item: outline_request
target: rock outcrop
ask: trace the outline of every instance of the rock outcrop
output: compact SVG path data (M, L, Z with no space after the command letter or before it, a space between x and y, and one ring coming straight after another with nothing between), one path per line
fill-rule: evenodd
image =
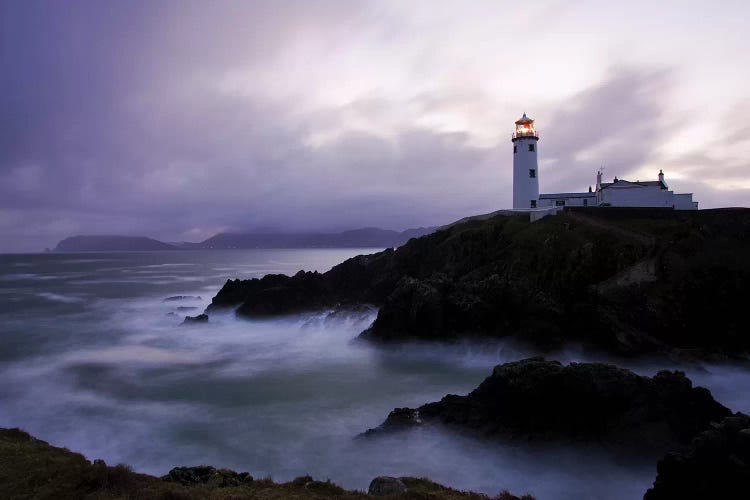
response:
M174 296L167 297L162 301L164 302L168 302L189 301L193 301L202 300L202 296L193 296L178 295Z
M368 494L374 496L384 496L394 494L407 493L407 487L404 482L399 478L384 476L379 476L372 480L368 488Z
M738 500L750 498L750 416L738 414L726 418L720 423L701 433L693 441L688 453L668 453L657 465L658 474L653 487L644 495L644 500L701 500L712 498L727 500Z
M196 316L185 316L184 320L182 324L183 325L206 323L208 322L209 318L207 314L201 314Z
M440 424L461 431L508 440L596 442L621 450L654 457L668 450L685 448L694 436L732 413L715 401L708 390L694 386L682 372L661 371L651 379L611 365L596 363L572 363L566 366L540 357L495 366L493 373L467 396L448 395L438 402L426 404L416 409L400 408L393 411L382 425L363 434L372 437L382 433Z
M175 482L184 485L205 484L219 488L234 487L253 482L253 478L249 473L245 472L239 473L229 469L217 469L213 466L201 465L203 466L185 467L176 467L172 469L164 476L161 479L165 481Z
M324 273L301 272L293 276L270 275L258 280L229 280L214 298L208 310L233 306L242 317L270 316L366 303L379 307L378 317L362 337L374 341L434 340L449 341L464 337L514 337L549 350L569 341L581 342L621 354L634 355L651 351L692 356L731 356L750 351L750 337L744 334L743 302L750 290L750 232L750 209L729 209L686 212L610 208L569 211L530 224L525 216L502 216L456 224L420 238L413 239L400 248L350 259Z

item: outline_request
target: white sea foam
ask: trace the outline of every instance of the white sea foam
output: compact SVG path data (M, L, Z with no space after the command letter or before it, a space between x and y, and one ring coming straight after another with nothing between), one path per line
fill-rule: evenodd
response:
M36 294L38 296L55 302L68 303L76 303L81 302L85 299L78 296L68 295L64 295L48 292L41 292Z
M67 364L99 363L106 364L140 364L149 365L156 364L160 365L167 364L187 364L199 362L201 358L193 353L186 351L152 347L134 344L135 345L120 345L95 349L87 349L65 355L62 359Z
M192 267L198 265L194 263L162 263L160 264L154 264L141 266L141 267L150 268L154 268L175 267Z
M9 281L26 280L37 279L43 275L32 273L10 273L6 274L0 275L0 281Z
M89 263L110 262L121 261L121 259L103 258L80 258L78 259L68 259L60 261L61 263L66 264L76 264Z

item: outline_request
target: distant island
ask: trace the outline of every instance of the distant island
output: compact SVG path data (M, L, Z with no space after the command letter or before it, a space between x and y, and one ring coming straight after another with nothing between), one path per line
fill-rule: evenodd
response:
M58 243L52 251L59 252L80 252L103 251L146 251L179 250L179 247L150 238L139 236L95 235L80 235L66 238Z
M350 248L397 247L402 245L412 238L422 236L433 232L435 227L409 229L401 232L370 227L334 233L277 233L269 232L247 233L220 233L201 242L174 242L168 243L141 236L103 235L79 235L66 238L59 242L53 251L58 252L132 251L206 250L221 249L287 248Z

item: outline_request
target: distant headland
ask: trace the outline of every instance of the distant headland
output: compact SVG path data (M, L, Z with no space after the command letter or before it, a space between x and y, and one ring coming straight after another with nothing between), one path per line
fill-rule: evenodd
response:
M354 248L399 247L413 237L418 237L434 232L434 227L422 227L398 231L370 227L334 233L313 232L299 233L266 232L244 233L220 233L200 242L165 242L142 236L100 235L81 235L65 238L58 243L53 251L58 252L134 251L218 250L229 249L312 248Z

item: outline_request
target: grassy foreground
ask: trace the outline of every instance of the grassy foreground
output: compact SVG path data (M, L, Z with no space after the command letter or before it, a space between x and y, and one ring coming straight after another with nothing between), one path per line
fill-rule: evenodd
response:
M176 500L209 499L315 499L335 498L341 500L374 498L365 492L345 490L329 481L315 481L307 475L286 483L276 483L269 479L246 479L240 486L225 486L211 482L205 484L185 485L134 472L126 465L109 466L101 462L91 463L82 455L63 448L54 447L18 429L0 429L0 499L153 499ZM487 496L469 492L463 492L444 487L427 479L400 478L409 490L405 493L387 495L388 499L404 499L487 500ZM521 498L505 492L493 498L497 500L534 500L528 496ZM224 471L229 475L237 474L230 471Z

